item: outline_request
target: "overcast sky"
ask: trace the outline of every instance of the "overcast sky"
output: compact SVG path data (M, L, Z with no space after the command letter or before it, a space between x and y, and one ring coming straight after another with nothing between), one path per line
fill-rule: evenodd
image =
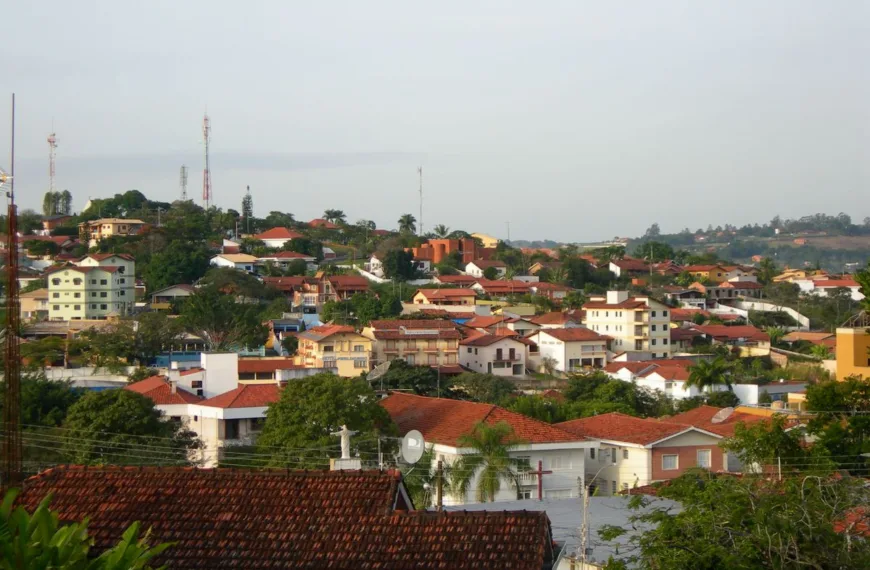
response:
M510 220L512 239L592 240L641 233L654 221L666 232L729 222L739 224L820 212L846 212L859 220L870 213L870 33L870 2L855 0L567 2L436 2L146 1L5 1L0 66L0 94L18 93L17 189L23 206L38 208L48 184L48 133L57 132L57 187L71 190L78 210L88 199L136 188L155 200L179 197L178 168L190 166L189 195L199 198L202 184L201 120L206 108L211 118L213 196L218 206L239 209L246 184L251 186L257 216L278 209L309 220L329 208L343 208L351 222L364 217L392 229L401 213L418 211L416 165L424 165L425 222L504 236ZM0 105L0 166L8 168L9 113Z

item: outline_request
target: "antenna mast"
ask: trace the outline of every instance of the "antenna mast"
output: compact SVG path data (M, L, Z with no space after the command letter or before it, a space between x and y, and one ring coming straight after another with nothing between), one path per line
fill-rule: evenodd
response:
M423 183L422 166L418 166L419 182L420 209L419 218L419 235L424 235L423 220Z
M182 202L187 200L188 167L186 165L182 165L180 169L180 178L181 198Z
M49 176L50 178L49 191L53 193L56 192L55 171L55 166L57 142L56 135L53 131L47 139L49 146Z
M15 125L15 94L12 98L11 145L10 174L8 176L0 170L0 185L9 184L6 194L9 199L7 225L6 310L6 323L3 331L4 341L4 352L5 404L3 408L3 444L2 448L3 486L8 487L19 485L23 481L22 462L22 439L20 417L20 384L21 380L19 338L19 325L20 313L18 284L19 270L17 226L17 211L14 199ZM54 143L52 134L49 138L50 145ZM52 160L52 181L53 179L53 158Z
M204 163L203 180L203 192L202 197L205 209L208 210L212 197L209 157L209 151L210 133L211 129L210 124L210 120L207 114L205 114L203 120Z

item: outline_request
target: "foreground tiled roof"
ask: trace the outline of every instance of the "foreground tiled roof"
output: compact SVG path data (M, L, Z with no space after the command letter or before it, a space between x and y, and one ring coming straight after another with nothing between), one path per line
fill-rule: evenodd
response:
M124 389L141 394L151 399L155 405L181 405L191 403L200 403L203 399L178 387L173 394L171 386L164 376L153 376L125 386Z
M470 286L474 284L478 279L474 277L469 275L441 275L443 276L438 276L437 280L444 284L450 284Z
M268 384L247 384L239 385L236 389L218 395L206 400L199 402L202 406L227 409L230 408L249 408L266 407L273 403L277 402L280 396L280 387L275 383Z
M650 419L643 419L615 412L554 424L558 427L576 435L606 440L648 445L687 430L690 426L672 422L667 422Z
M26 481L17 502L32 511L48 493L53 493L52 507L64 523L90 518L88 528L98 552L115 544L128 525L138 520L144 529L150 528L153 543L174 542L156 562L172 569L308 569L365 570L408 569L431 570L495 568L517 570L540 570L555 561L549 520L544 512L408 513L398 473L374 471L303 472L164 468L58 468L52 469Z
M415 429L422 433L426 442L453 446L457 446L460 437L471 432L477 423L483 422L491 426L505 421L512 427L517 438L527 443L583 442L586 438L569 433L559 428L518 413L511 412L495 405L448 399L426 397L402 393L393 393L388 397L381 401L381 405L386 409L402 433Z
M729 437L733 436L737 425L741 423L750 424L768 420L768 417L743 413L736 411L723 421L718 423L713 423L712 418L723 409L707 405L703 405L697 408L666 418L665 421L690 425L715 433L724 437Z

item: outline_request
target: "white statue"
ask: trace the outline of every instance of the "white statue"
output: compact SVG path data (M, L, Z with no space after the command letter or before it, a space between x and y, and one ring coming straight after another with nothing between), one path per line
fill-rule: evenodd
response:
M349 430L346 425L342 425L340 431L331 433L331 435L338 436L341 438L341 459L351 459L350 450L350 437L359 432Z

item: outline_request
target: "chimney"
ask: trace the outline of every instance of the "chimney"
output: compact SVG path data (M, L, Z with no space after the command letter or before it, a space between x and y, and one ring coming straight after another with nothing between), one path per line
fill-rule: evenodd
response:
M170 393L174 395L175 394L177 393L177 380L171 378L169 382L170 386Z

